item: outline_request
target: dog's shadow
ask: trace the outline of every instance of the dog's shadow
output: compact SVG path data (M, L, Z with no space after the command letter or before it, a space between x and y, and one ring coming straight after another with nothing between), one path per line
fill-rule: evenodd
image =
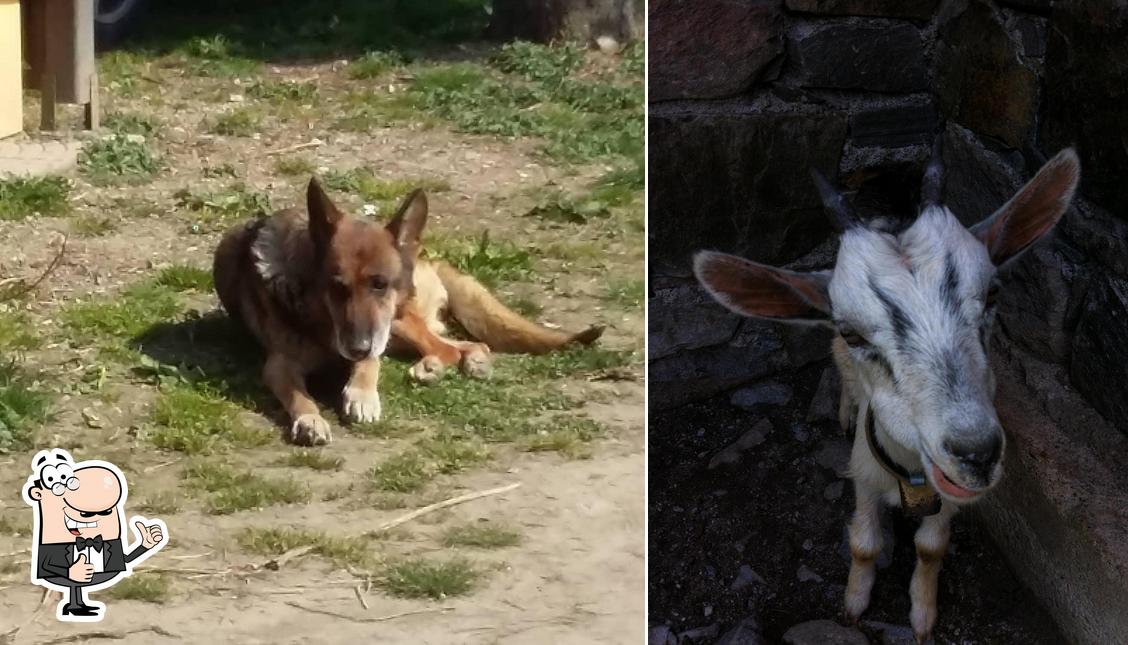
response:
M135 376L160 383L184 383L222 396L243 407L253 410L266 416L288 437L289 419L286 412L263 382L262 371L265 354L254 337L240 324L218 309L202 314L194 314L179 322L162 322L154 325L132 340L131 345L146 358L133 369ZM347 371L343 365L331 365L310 376L307 381L310 393L322 406L335 411L338 404L336 400L347 379Z

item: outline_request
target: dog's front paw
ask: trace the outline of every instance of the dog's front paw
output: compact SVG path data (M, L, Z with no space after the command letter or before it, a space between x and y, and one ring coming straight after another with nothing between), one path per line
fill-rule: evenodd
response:
M412 366L409 372L410 377L415 381L422 384L431 384L440 380L445 372L445 368L442 362L437 356L432 355L425 357Z
M331 442L331 432L329 423L317 413L300 415L293 423L291 430L291 441L298 445L308 446L323 445Z
M469 350L463 353L460 367L463 374L473 378L485 379L489 377L492 371L492 362L488 348L483 345Z
M362 423L374 422L380 420L382 411L379 393L375 388L369 389L351 386L346 386L343 392L344 413L352 421Z

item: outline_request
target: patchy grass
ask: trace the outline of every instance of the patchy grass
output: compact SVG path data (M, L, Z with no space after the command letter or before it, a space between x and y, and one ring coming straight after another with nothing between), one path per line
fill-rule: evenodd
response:
M86 238L100 237L116 232L119 226L117 221L113 218L95 215L84 215L72 221L72 230L81 237Z
M94 340L111 340L124 341L137 337L155 324L169 320L182 312L183 306L172 289L152 282L143 282L132 286L118 295L97 300L71 303L63 309L61 317L64 325L72 334L72 340L80 344L85 344Z
M8 513L0 514L0 535L10 535L18 537L27 537L31 535L33 526L33 520L29 512L27 513Z
M159 171L160 165L155 154L143 136L114 134L104 138L93 140L84 145L78 157L79 170L86 175L96 184L112 183L118 181L139 182L148 180Z
M375 205L380 213L386 215L392 212L400 200L413 190L418 188L430 192L442 192L450 189L449 183L441 180L426 178L381 179L369 168L356 168L346 171L329 171L323 176L324 184L329 189L357 194L367 203Z
M301 82L290 80L283 81L257 81L250 86L247 91L247 96L275 104L285 104L289 103L302 104L315 104L319 98L319 91L316 82Z
M39 338L35 335L30 319L26 313L18 311L0 312L0 353L7 355L16 352L20 352L37 348L41 343Z
M634 351L609 349L596 344L586 346L573 346L557 352L541 356L522 355L510 357L511 366L521 377L553 381L564 378L581 378L600 374L609 370L629 366L638 358Z
M324 451L311 449L295 449L285 457L279 460L279 465L304 468L320 471L338 471L344 466L344 458L326 455Z
M202 173L205 178L236 178L238 174L234 166L229 163L224 163L217 166L208 166L202 169Z
M298 156L292 157L284 157L277 159L274 163L274 172L286 176L308 176L313 175L316 171L316 167L314 163L306 157Z
M471 63L455 63L418 67L406 94L389 96L369 96L361 107L397 121L412 108L451 122L462 131L510 138L531 136L544 138L543 151L552 158L568 162L582 162L624 156L638 156L643 149L643 75L620 72L593 77L584 73L585 52L576 45L543 46L526 43L510 43L492 60L492 69ZM368 115L371 122L377 114Z
M426 252L442 258L461 271L469 274L488 287L495 288L503 283L524 280L532 275L532 257L529 251L506 240L492 240L488 231L484 231L477 240L460 235L444 234L430 234L426 244Z
M170 581L161 573L136 573L121 580L108 589L106 593L110 598L121 600L135 600L152 603L163 603L168 600L170 593Z
M366 54L350 62L346 70L348 77L355 80L369 80L381 77L396 68L404 64L403 58L398 52L374 51Z
M441 599L468 594L473 589L484 574L463 558L452 558L444 561L434 561L422 559L409 559L394 563L388 566L380 585L391 595L407 598L420 598Z
M161 269L155 279L155 283L178 292L194 291L204 293L210 292L213 288L213 278L211 270L189 265L172 265Z
M19 221L36 215L52 216L65 215L69 209L68 199L70 188L70 181L58 175L32 178L11 177L0 179L0 221Z
M364 538L331 536L322 532L293 528L261 528L251 527L243 530L238 537L239 544L245 549L253 553L268 556L278 556L298 548L310 546L313 552L332 561L339 566L352 566L367 569L373 569L378 559L372 548L370 541Z
M141 135L147 138L152 136L160 129L160 123L151 115L133 112L126 113L113 113L105 117L103 124L105 128L116 134L123 135L130 134Z
M184 68L191 73L198 76L223 78L246 77L256 74L261 67L261 63L242 54L242 48L222 34L217 34L211 37L196 37L188 40L179 50L178 58Z
M524 447L528 452L556 452L572 459L586 459L592 456L591 444L594 440L604 435L605 431L602 425L588 418L561 418L550 425L544 426L525 440Z
M155 516L179 513L181 509L181 498L173 491L161 491L150 495L143 500L138 507L141 511Z
M442 535L442 544L447 547L470 547L484 549L495 549L515 546L521 543L521 532L507 526L488 523L476 523L450 527Z
M210 122L209 131L214 134L227 136L250 137L261 130L262 115L260 111L254 108L240 108L214 117Z
M620 278L611 278L607 284L606 291L602 298L626 309L641 309L645 299L645 280L641 278Z
M240 181L229 185L223 190L211 193L196 194L186 189L177 192L174 196L177 200L178 207L187 211L187 216L192 220L191 229L193 233L217 232L221 231L236 222L270 212L270 197L265 193L253 190Z
M242 409L224 397L203 386L194 387L181 384L164 388L152 408L150 419L155 426L147 435L148 440L157 448L176 451L191 455L208 454L225 451L230 448L247 448L265 445L277 439L277 433L249 427L239 418Z
M304 503L310 500L310 490L292 479L268 478L246 471L241 471L227 465L208 462L196 462L185 470L185 477L190 487L207 493L207 511L213 514L226 514L275 505Z
M490 450L479 438L470 433L458 431L444 431L424 438L404 452L385 459L371 470L370 475L375 488L380 491L400 493L417 492L437 476L454 474L487 461L490 457Z
M32 440L35 431L50 418L51 398L36 386L35 379L14 362L10 361L0 364L0 454L29 449L33 444Z

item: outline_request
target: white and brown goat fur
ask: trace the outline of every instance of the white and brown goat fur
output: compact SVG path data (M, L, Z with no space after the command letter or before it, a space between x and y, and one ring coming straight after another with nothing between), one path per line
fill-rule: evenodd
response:
M824 204L841 236L836 263L832 271L800 273L763 265L730 255L703 250L695 258L695 275L717 301L741 315L827 325L834 329L833 354L844 384L839 420L847 427L856 410L856 429L849 471L856 492L856 509L849 528L852 562L845 598L846 617L855 622L868 606L875 575L875 559L883 546L878 516L884 506L901 504L897 480L882 467L868 446L863 425L867 413L874 415L876 440L892 460L910 472L923 473L941 500L940 512L924 518L915 536L917 563L911 583L911 623L918 641L928 640L936 620L937 578L950 535L950 521L960 505L974 501L998 483L1001 476L1005 439L994 408L995 381L987 356L998 270L1050 231L1068 208L1079 179L1079 162L1073 149L1064 149L1042 167L1035 177L989 218L969 230L939 201L944 183L938 143L924 175L921 211L913 223L899 231L857 219L842 196L816 171L812 172Z

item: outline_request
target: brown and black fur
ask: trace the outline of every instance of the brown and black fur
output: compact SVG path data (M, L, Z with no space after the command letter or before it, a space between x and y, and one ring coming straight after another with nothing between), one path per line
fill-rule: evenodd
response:
M373 421L381 416L378 386L380 356L384 353L419 357L410 374L419 381L437 381L448 366L457 365L469 376L487 376L491 352L544 353L577 342L592 343L603 331L597 326L575 335L544 328L509 310L476 281L443 262L419 259L420 239L427 215L427 200L422 191L412 192L385 226L342 214L313 178L307 192L307 212L291 208L235 227L225 235L215 253L214 272L216 290L226 311L248 328L267 352L262 378L290 415L292 441L308 445L328 443L331 431L306 387L306 376L342 359L349 367L349 380L342 393L342 410L351 421ZM442 318L449 315L479 342L445 339Z

